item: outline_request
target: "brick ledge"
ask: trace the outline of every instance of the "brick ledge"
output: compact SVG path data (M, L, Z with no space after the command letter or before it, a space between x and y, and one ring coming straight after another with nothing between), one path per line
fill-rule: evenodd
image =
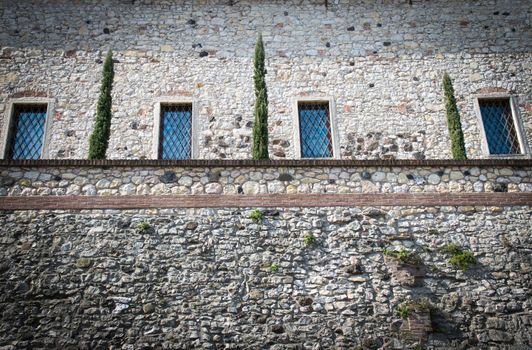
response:
M105 160L65 159L21 160L0 160L0 167L98 167L102 168L113 167L223 167L260 167L264 168L279 167L438 167L461 166L471 167L475 166L518 167L532 167L532 159L515 158L507 159L474 159L462 161L446 159L416 160L351 160L325 159L277 160L260 161L244 159L240 160L126 160L119 159Z
M247 195L192 195L124 196L40 196L3 197L0 203L0 211L22 210L87 209L135 209L164 208L233 208L256 207L350 207L385 206L497 206L525 205L529 207L532 203L532 193L524 192L514 193L428 193L350 194L276 194L251 196Z

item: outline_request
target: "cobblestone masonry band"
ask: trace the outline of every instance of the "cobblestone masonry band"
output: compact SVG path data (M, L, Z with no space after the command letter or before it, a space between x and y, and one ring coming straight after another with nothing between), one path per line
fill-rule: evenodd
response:
M460 166L453 162L429 162L430 166L418 166L402 162L379 164L375 162L331 162L315 162L315 166L310 167L311 162L297 162L283 161L254 163L245 161L227 162L210 161L177 163L130 162L126 161L100 162L91 165L79 160L80 166L74 165L79 161L58 161L46 166L40 162L25 164L18 167L0 167L0 196L66 196L81 195L85 196L148 195L193 195L214 194L235 195L331 193L345 194L352 193L421 193L472 192L476 193L491 192L532 192L532 167L523 161L506 165L498 164L476 166L476 162L465 163Z
M126 209L170 208L209 208L248 207L322 207L355 206L359 207L374 206L436 206L449 205L453 206L528 205L532 204L532 193L433 193L429 194L393 193L391 194L314 194L258 195L254 196L236 195L199 195L177 196L46 196L4 197L0 203L0 210L35 210L58 209Z

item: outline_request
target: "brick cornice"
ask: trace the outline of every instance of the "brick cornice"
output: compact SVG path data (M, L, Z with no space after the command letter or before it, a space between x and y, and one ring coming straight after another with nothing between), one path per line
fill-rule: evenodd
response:
M327 159L273 160L260 161L254 160L215 160L124 160L120 159L112 160L57 159L27 160L0 160L0 167L26 167L30 168L43 167L92 167L97 168L120 167L231 167L260 167L264 168L279 167L450 167L454 166L477 167L532 167L532 159L474 159L461 161L445 159L421 160L336 160Z
M382 206L495 206L532 205L532 193L524 192L514 193L399 193L331 194L288 194L246 195L168 195L146 196L39 196L4 197L0 202L0 211L17 210L51 210L113 209L184 208L235 208L258 207L355 207Z

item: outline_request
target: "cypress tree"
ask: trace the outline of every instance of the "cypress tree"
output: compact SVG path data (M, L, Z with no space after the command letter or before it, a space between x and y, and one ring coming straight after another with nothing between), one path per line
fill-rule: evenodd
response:
M100 94L97 105L97 109L95 126L90 138L89 153L88 159L105 159L110 135L112 98L111 93L114 74L113 65L112 52L110 49L104 62L102 83L100 89Z
M463 160L467 159L464 141L464 137L460 120L460 117L456 103L452 82L448 74L446 72L443 77L444 99L446 111L448 128L451 140L452 152L453 159L458 160Z
M264 47L262 38L262 34L259 33L255 49L254 64L254 75L255 95L256 99L254 115L253 133L252 158L258 160L269 159L268 148L268 101L266 84L265 79L266 70L265 67L265 58Z

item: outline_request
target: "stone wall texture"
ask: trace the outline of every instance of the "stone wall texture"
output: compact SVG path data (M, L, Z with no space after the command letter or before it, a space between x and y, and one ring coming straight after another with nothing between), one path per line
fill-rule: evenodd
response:
M528 166L502 166L498 165L472 166L368 166L335 167L319 165L311 167L294 166L286 167L275 166L259 167L240 166L222 167L149 167L119 167L115 166L103 167L46 166L42 167L10 167L0 168L0 196L47 196L80 195L88 196L161 195L239 194L246 195L268 194L323 193L333 194L362 193L440 193L451 192L456 193L479 192L532 192L532 168L530 162Z
M112 48L115 60L111 135L106 163L68 161L0 162L0 349L412 349L416 345L431 349L528 349L532 346L531 277L531 163L528 145L532 145L532 56L530 1L374 0L106 0L0 0L0 130L5 133L11 104L38 99L53 102L47 157L57 159L87 159L89 135L93 129L104 55ZM254 100L252 56L258 31L264 35L269 99L270 154L274 160L297 158L296 103L298 99L330 99L340 161L296 161L247 163L239 160L250 158ZM492 94L512 96L524 139L523 159L459 162L433 161L451 158L442 91L442 76L447 71L453 79L469 158L487 158L475 98ZM195 110L194 148L197 162L150 162L154 155L156 106L163 101L193 102ZM452 244L473 256L476 263L462 270L451 263ZM359 160L377 159L379 163L355 163Z
M152 161L104 161L100 167L85 161L16 162L1 162L0 228L0 348L129 349L159 348L168 349L410 349L417 344L429 349L527 349L532 345L531 292L531 195L530 160L482 161L393 161L387 166L324 166L329 162L269 162L269 166L222 165L222 161L197 161L195 166L148 166ZM451 263L449 244L471 253L477 262L462 270ZM410 257L403 261L388 251L402 252Z
M392 207L278 208L262 210L263 219L256 222L249 218L255 208L79 211L17 211L0 213L1 236L0 241L0 348L5 349L50 348L73 349L184 349L188 348L223 349L409 349L422 337L426 337L426 349L528 349L532 343L531 296L530 292L531 264L530 206L412 207ZM451 264L444 248L453 242L476 256L477 264L462 272ZM402 249L417 253L420 261L415 265L403 265L383 255L384 249ZM398 308L413 300L407 320L397 316Z
M530 4L528 0L488 1L349 1L345 0L301 1L218 0L208 1L127 1L123 0L43 1L23 1L0 2L0 127L4 129L8 104L22 97L47 97L55 101L49 144L49 158L87 158L89 136L93 127L102 67L102 59L109 47L114 50L116 72L113 93L113 120L108 158L153 159L154 111L157 101L167 99L193 101L198 111L197 128L194 132L198 158L250 159L250 142L254 100L252 77L252 55L257 32L264 34L268 69L270 153L276 159L293 159L296 153L295 101L301 97L330 98L333 102L334 123L338 129L339 159L425 159L450 158L450 145L442 99L442 76L445 71L453 77L469 158L487 158L481 148L482 136L479 118L474 107L475 95L486 93L501 93L513 96L524 132L525 148L532 142Z

